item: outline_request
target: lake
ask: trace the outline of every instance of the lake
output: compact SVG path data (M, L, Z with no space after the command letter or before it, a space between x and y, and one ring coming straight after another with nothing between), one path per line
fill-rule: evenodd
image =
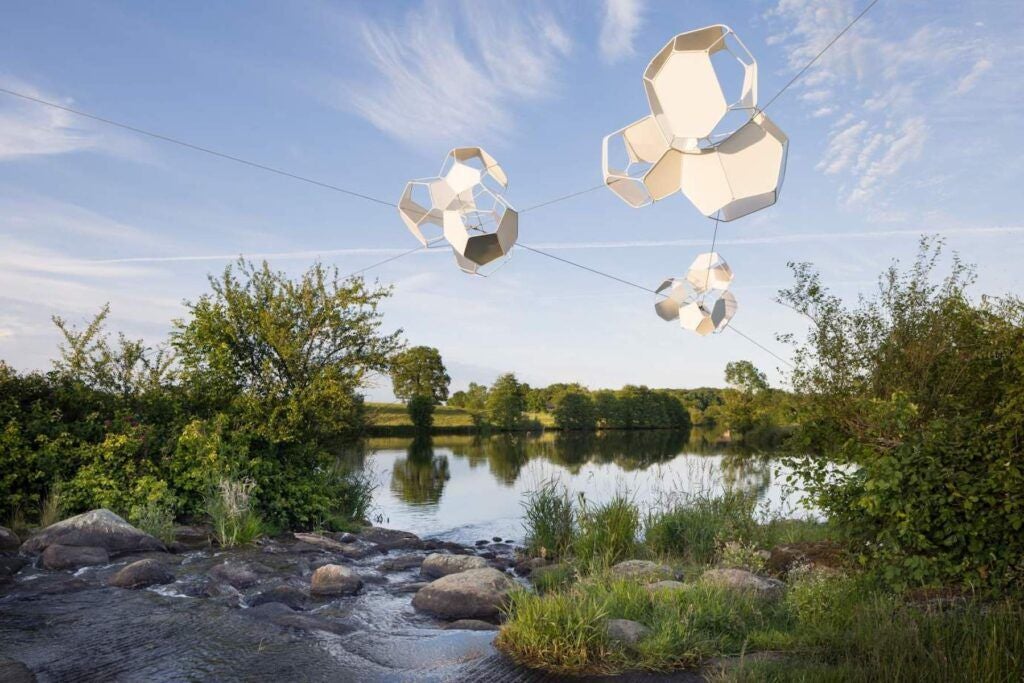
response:
M522 506L524 495L553 478L596 503L607 500L619 492L626 491L644 508L690 492L739 488L756 493L764 514L779 514L789 517L805 517L812 514L800 507L800 492L786 486L787 469L771 456L746 454L702 442L699 432L692 435L670 431L634 431L585 434L500 435L487 437L439 436L424 441L407 438L374 438L366 441L361 463L376 479L373 520L376 524L410 531L422 536L437 537L468 543L497 536L523 541Z

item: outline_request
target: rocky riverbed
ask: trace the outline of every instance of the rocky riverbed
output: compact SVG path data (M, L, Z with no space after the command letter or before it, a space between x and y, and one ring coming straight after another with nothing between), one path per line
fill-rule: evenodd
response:
M499 655L492 646L501 602L517 580L514 540L501 538L483 539L469 546L374 526L357 533L299 533L264 539L245 548L223 549L210 544L208 529L181 527L169 548L106 511L92 511L43 530L19 545L5 529L0 536L0 674L0 680L360 680L544 680L543 675L517 668Z

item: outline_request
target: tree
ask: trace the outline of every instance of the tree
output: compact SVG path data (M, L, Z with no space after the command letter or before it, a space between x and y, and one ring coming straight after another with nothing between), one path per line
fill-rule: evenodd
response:
M1014 298L970 300L967 290L973 281L973 270L954 257L946 276L935 279L942 243L923 239L916 262L904 273L896 263L880 277L878 293L849 305L828 290L809 263L792 264L795 285L778 293L780 301L807 317L811 325L805 342L796 345L792 383L799 396L800 427L795 444L805 455L793 458L791 463L813 502L856 543L864 563L895 584L947 581L996 585L1020 580L1024 559L1024 469L1024 301Z
M743 437L764 421L766 407L765 400L769 394L769 387L766 376L749 361L743 360L728 363L725 370L725 381L731 388L724 393L724 402L720 410L730 430Z
M448 400L450 379L438 349L426 346L416 346L398 353L392 361L390 372L395 396L405 402L418 395L428 396L436 405Z
M515 430L521 426L524 412L526 408L525 392L522 385L511 372L500 376L495 382L487 394L486 407L490 422L498 428L506 430Z
M563 394L554 411L554 421L556 426L564 430L593 430L596 426L596 410L593 400L588 393L580 392L569 392Z

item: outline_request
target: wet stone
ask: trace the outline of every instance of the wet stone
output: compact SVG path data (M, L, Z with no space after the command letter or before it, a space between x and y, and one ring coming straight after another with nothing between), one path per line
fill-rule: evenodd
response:
M476 619L461 619L445 624L442 628L446 630L461 630L484 631L495 631L500 630L498 626L492 623Z
M378 565L378 570L386 572L393 572L404 571L419 568L425 557L418 555L403 555L394 558L390 558L385 560Z
M296 587L287 585L281 585L262 592L250 599L249 603L250 607L255 607L269 603L279 603L293 610L304 610L308 608L310 601L309 595L304 591Z
M19 549L21 542L17 535L11 530L0 525L0 551L15 551Z
M257 574L248 564L228 561L220 564L216 565L209 570L208 575L212 578L225 583L237 589L242 589L253 586L258 582L259 578Z
M127 589L139 589L154 585L163 585L174 581L174 575L161 563L152 559L144 559L130 564L120 570L108 580L108 585Z
M76 569L81 567L105 564L109 563L110 559L107 551L103 547L69 546L54 544L46 547L42 554L42 566L47 569L54 570L61 570Z

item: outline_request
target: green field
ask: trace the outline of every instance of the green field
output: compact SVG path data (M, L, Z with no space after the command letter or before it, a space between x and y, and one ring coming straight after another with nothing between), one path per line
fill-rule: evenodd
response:
M367 402L369 416L368 420L371 430L377 429L386 431L412 429L412 424L407 414L405 405L400 403L375 403ZM437 406L434 415L434 430L441 431L449 431L474 430L475 426L472 412L460 408L446 406ZM528 413L524 414L528 421L536 420L545 428L554 428L553 418L550 413Z

